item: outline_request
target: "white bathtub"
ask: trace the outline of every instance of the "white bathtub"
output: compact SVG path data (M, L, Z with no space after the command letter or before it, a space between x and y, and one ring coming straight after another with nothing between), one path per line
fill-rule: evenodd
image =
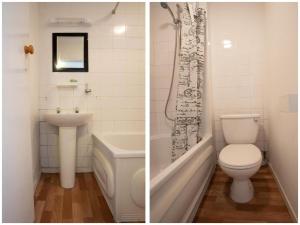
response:
M151 205L151 222L192 222L196 212L203 197L215 168L216 162L216 154L212 142L212 135L205 135L201 142L191 148L188 152L171 164L171 139L170 135L159 135L151 138L150 162L151 172L151 187L150 185Z
M126 222L145 221L145 138L144 134L138 133L105 133L107 134L94 133L93 136L94 156L93 161L93 170L96 176L97 181L107 202L116 222Z

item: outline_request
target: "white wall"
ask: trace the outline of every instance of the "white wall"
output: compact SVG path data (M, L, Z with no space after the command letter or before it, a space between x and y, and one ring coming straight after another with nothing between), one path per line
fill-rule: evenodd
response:
M298 162L298 155L297 108L297 96L298 92L297 81L297 64L298 60L297 55L297 36L298 32L297 27L297 3L265 3L266 21L266 39L268 62L267 85L264 87L268 89L268 98L266 103L269 121L269 144L270 148L269 153L270 163L276 176L282 187L294 214L297 218L298 212L298 178L297 170Z
M37 12L37 8L35 4L27 3L3 3L3 12L3 124L2 181L3 185L2 194L2 215L3 222L34 222L34 192L33 177L36 177L38 173L38 164L37 155L38 135L36 121L37 101L31 101L32 97L37 95L37 76L36 72L37 68L36 55L25 55L23 50L24 46L31 43L36 44L33 37L36 33L35 21Z
M256 145L262 150L267 150L267 142L265 133L267 130L268 118L264 111L264 86L265 66L266 62L265 58L264 35L264 5L261 3L208 3L208 17L210 36L209 40L211 49L211 74L213 94L214 122L214 133L216 148L218 152L224 147L225 143L220 121L220 115L225 114L250 113L259 113L261 116L260 120L261 128ZM230 41L231 47L226 42Z
M256 145L262 150L269 151L270 163L277 178L281 184L283 190L295 215L297 214L297 91L297 3L208 3L208 21L210 57L209 68L210 72L208 77L212 82L214 121L214 135L217 152L221 150L225 144L219 118L221 114L250 113L257 113L261 115L260 123L261 127ZM171 132L172 125L165 119L164 108L170 85L174 50L174 37L175 33L170 14L157 3L151 3L151 135ZM176 95L176 80L175 87L172 93L169 113L174 116ZM173 12L177 12L175 3L169 3Z
M144 3L120 3L116 15L110 15L115 3L40 3L40 17L39 21L40 31L40 49L41 53L40 62L40 140L41 162L43 171L57 171L59 165L57 144L58 138L58 129L44 122L43 117L44 113L54 111L58 106L64 111L73 111L75 107L79 107L80 111L94 112L93 119L87 126L83 126L78 129L77 158L77 171L91 171L91 154L92 146L91 133L95 130L101 132L119 132L144 131L144 14ZM89 73L64 73L52 72L52 32L89 32ZM92 23L92 27L61 27L49 26L48 21L57 17L80 17L89 19ZM77 89L57 89L56 84L72 79L80 81ZM126 25L126 32L122 34L114 34L114 27ZM84 86L86 82L93 91L88 95L84 93Z
M28 77L30 88L30 94L31 110L30 114L31 120L31 139L32 159L33 175L34 189L37 184L40 176L40 171L39 136L39 74L38 70L39 66L39 57L40 53L38 24L39 18L39 12L38 3L31 3L29 10L30 10L29 17L30 22L29 31L29 38L28 43L33 44L35 52L27 58L28 72L29 73Z
M172 122L166 120L164 113L164 109L166 102L172 77L172 73L175 39L175 28L171 17L167 10L161 7L159 3L151 3L150 14L151 36L150 40L151 44L150 48L151 60L150 70L151 74L150 79L150 98L151 102L150 113L150 123L151 135L166 133L171 133L172 127ZM171 118L175 118L176 90L176 82L175 80L168 109L168 114ZM177 9L175 3L168 3L174 13L177 15Z
M256 145L262 150L268 151L271 166L286 196L294 215L297 215L297 140L297 5L293 3L208 3L211 56L211 69L212 77L215 121L214 133L217 151L221 150L225 144L219 118L220 114L239 113L258 113L262 116L260 133ZM225 48L224 40L231 40L231 48Z

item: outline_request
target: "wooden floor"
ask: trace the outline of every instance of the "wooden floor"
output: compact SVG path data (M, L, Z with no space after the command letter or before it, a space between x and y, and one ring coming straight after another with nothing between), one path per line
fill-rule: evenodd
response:
M293 222L290 216L273 177L269 167L266 166L261 168L259 172L251 178L255 191L255 196L249 203L243 204L234 203L229 196L230 185L233 180L225 174L219 167L216 170L204 199L199 208L194 221L199 223L208 222Z
M65 189L60 186L59 179L59 174L42 174L35 193L35 208L36 222L110 222L114 222L112 215L104 198L98 186L93 173L78 173L76 176L76 183L74 188L70 189Z

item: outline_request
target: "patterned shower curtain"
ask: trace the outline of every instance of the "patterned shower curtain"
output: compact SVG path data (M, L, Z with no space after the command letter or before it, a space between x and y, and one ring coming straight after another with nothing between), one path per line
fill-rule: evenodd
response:
M197 7L197 4L193 3L186 3L183 9L181 20L182 24L182 36L179 60L179 75L177 89L176 112L176 117L172 134L172 162L177 159L202 139L200 131L203 108L204 78L205 72L206 36L206 12L204 9Z

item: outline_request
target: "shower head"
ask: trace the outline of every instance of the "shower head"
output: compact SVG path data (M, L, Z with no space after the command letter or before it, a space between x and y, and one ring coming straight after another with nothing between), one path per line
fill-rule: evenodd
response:
M175 17L167 2L161 2L160 4L162 8L167 9L172 17L174 24L179 24L180 22L180 20L175 18Z
M167 9L169 7L167 3L165 2L161 2L160 4L162 8Z

